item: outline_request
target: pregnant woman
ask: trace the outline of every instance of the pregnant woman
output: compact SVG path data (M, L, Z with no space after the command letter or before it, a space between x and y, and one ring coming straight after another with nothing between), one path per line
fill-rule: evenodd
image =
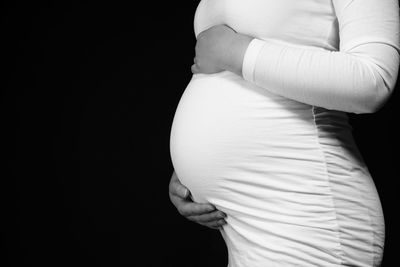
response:
M369 113L377 111L389 98L395 86L398 73L400 44L399 17L399 4L396 0L202 0L195 11L194 28L197 39L195 63L192 67L193 76L182 96L176 111L171 130L170 149L174 172L170 186L170 197L181 213L195 221L213 227L221 225L216 220L220 211L227 215L220 231L228 247L229 267L312 266L324 267L337 266L379 266L382 260L385 232L382 208L374 183L353 139L346 113ZM190 189L191 203L184 193L178 194L182 188ZM209 207L215 207L216 211L205 210Z

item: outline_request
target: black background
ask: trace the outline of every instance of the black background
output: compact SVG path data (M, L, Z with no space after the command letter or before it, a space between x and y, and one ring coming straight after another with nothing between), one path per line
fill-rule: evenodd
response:
M169 152L170 129L177 104L191 76L190 67L193 61L195 40L193 29L193 17L198 1L160 1L134 6L137 2L131 1L132 6L95 2L82 2L78 5L50 1L39 4L34 1L28 4L2 3L1 14L2 65L1 94L1 150L4 157L1 175L1 263L50 264L125 264L135 266L226 266L227 260L225 245L218 232L188 221L177 213L168 196L168 185L173 169ZM394 95L384 108L374 114L350 116L357 142L378 188L384 210L386 223L386 241L384 266L392 266L388 262L395 262L399 236L396 203L398 203L397 136L398 91Z

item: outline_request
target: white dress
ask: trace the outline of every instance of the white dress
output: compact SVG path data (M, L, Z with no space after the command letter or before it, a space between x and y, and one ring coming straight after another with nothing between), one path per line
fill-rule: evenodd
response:
M196 10L194 26L196 36L202 31L216 24L226 24L238 32L254 37L244 56L242 77L228 71L212 74L194 74L183 94L177 108L171 130L170 143L171 158L176 174L183 184L189 188L195 201L211 203L227 214L227 223L221 232L228 248L229 267L316 266L320 267L341 266L379 266L383 255L385 231L381 204L374 183L354 142L346 112L358 113L375 112L386 100L395 86L399 62L399 9L397 0L202 0Z

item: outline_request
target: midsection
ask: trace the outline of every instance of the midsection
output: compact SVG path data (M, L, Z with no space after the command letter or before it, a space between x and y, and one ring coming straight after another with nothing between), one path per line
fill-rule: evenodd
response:
M317 260L336 262L340 253L340 240L346 233L348 226L355 229L351 233L361 245L368 243L372 235L370 214L382 220L379 199L374 185L353 141L345 113L311 106L269 93L268 90L249 83L231 72L225 71L217 74L195 74L184 92L177 107L171 130L170 143L170 153L175 172L182 183L191 191L194 201L211 203L228 215L224 231L229 253L233 255L268 255L268 251L288 252L288 263L292 260L291 253L309 257L314 254L315 266L322 266ZM343 246L352 246L344 241Z
M326 181L317 177L324 177L326 171L324 159L318 139L318 131L313 111L314 107L269 93L267 90L249 83L231 72L226 71L215 74L195 74L183 94L176 111L171 131L170 148L171 156L175 171L182 183L189 187L196 201L209 202L217 197L230 195L251 193L254 198L277 195L284 197L303 196L313 192L319 192L323 195L327 194ZM328 138L337 146L341 141L339 135L350 133L345 115L339 112L333 117L336 121L329 122L330 111L326 111L327 120L318 120L325 124L329 123L331 127L325 127L326 131L332 131ZM333 129L337 129L335 135Z

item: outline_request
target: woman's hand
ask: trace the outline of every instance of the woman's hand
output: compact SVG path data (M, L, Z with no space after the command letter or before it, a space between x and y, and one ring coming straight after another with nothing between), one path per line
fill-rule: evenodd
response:
M191 68L193 73L204 73L208 74L220 72L224 70L223 65L224 58L226 57L227 49L230 45L235 34L234 30L229 27L225 25L216 25L200 33L197 37L197 41L196 45L195 50L196 55L194 59L194 63Z
M226 25L217 25L207 29L198 35L195 50L196 55L194 59L194 63L191 68L193 74L200 73L210 74L220 72L226 70L231 71L241 76L243 59L246 50L252 38L252 37L245 35L236 33L233 29Z
M224 219L227 215L216 209L213 205L209 204L201 204L193 202L189 198L190 192L186 187L181 184L175 172L174 172L171 178L169 186L169 196L171 201L177 209L180 214L190 220L197 223L208 227L214 229L220 229L226 222Z

